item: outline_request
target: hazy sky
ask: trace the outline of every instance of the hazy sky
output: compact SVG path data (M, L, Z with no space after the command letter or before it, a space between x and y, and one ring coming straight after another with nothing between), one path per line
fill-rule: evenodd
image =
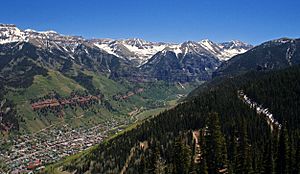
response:
M37 30L54 30L60 33L68 35L80 35L89 38L140 38L151 41L180 42L188 40L192 40L196 41L207 38L217 42L237 39L248 42L252 44L257 44L267 40L283 37L300 37L300 0L3 0L1 2L0 19L0 23L9 23L16 24L19 28L24 29L30 28Z

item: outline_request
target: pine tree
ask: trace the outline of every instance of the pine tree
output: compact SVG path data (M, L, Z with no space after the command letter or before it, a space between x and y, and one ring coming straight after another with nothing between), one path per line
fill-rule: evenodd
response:
M290 148L289 147L289 142L288 133L286 127L286 125L284 125L280 133L278 148L278 153L276 165L276 173L285 174L285 173L289 173L289 153Z
M249 140L248 138L246 124L244 120L242 122L242 126L241 131L238 142L238 149L237 164L235 172L236 173L246 174L251 173L253 172L252 165L251 150Z
M206 138L206 156L208 167L208 172L211 173L225 173L228 169L227 153L226 146L225 138L222 132L221 131L221 126L218 114L216 113L210 113L208 117L208 125L207 123L208 128Z
M183 174L185 174L189 172L191 161L191 152L190 148L185 145L181 140L180 138L177 138L175 142L174 153L174 173Z
M273 174L274 172L274 162L273 155L272 144L272 140L269 140L269 141L265 146L263 158L263 162L262 171L263 174Z
M238 143L236 135L236 133L235 128L232 132L233 135L230 136L232 136L230 140L229 150L228 154L231 156L229 156L230 166L231 171L228 173L234 173L233 170L234 169L236 168L238 164L237 157L238 156L237 153L237 149Z

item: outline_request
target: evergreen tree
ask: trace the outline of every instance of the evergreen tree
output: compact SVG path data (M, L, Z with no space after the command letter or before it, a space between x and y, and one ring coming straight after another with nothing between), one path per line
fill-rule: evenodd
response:
M230 173L234 173L233 169L236 169L237 165L238 165L239 161L237 161L238 152L237 151L238 142L237 139L235 129L232 132L232 133L230 141L229 150L228 155L229 153L230 169Z
M185 145L181 140L180 138L177 138L175 142L174 153L174 173L182 174L186 174L189 172L191 160L191 152L190 148Z
M216 113L212 113L208 115L208 121L207 126L208 128L206 138L206 155L205 155L207 159L208 169L209 173L225 173L228 169L227 152L225 139L223 134L221 131L221 126L218 114Z
M248 138L246 125L245 121L242 121L242 127L240 132L241 132L239 137L238 148L237 165L235 171L236 169L236 173L246 174L251 173L253 172L252 165L251 150L249 140Z
M263 156L263 160L262 173L265 174L273 174L274 172L274 164L273 153L272 144L272 140L268 140L270 141L265 145L264 155Z
M289 155L290 153L289 142L288 134L285 123L280 133L278 148L278 153L276 165L276 173L285 174L285 173L289 173Z

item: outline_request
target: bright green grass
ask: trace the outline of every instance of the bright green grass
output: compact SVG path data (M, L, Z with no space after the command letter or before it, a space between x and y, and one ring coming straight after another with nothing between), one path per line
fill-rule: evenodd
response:
M75 81L56 71L49 71L47 76L36 75L34 78L33 84L28 88L24 89L11 89L5 97L13 101L16 105L18 115L23 118L24 122L20 122L20 132L25 133L36 132L44 128L54 124L62 124L67 123L75 127L82 126L92 126L112 118L119 119L125 119L122 115L126 115L134 105L134 103L142 103L139 101L134 101L139 98L134 99L130 102L126 101L122 103L112 100L112 96L118 93L127 93L129 87L120 84L104 76L94 74L96 73L85 71L86 74L93 76L93 83L95 87L101 90L105 97L113 106L116 109L121 112L116 113L112 113L107 110L103 106L97 105L91 109L84 111L80 108L76 108L75 111L69 108L63 110L64 114L64 118L59 118L53 114L49 114L45 116L39 116L31 109L30 100L47 95L53 90L62 96L68 96L73 90L80 91L86 90ZM82 117L79 120L78 117Z
M118 93L119 92L126 92L128 90L127 87L128 86L125 86L104 76L102 75L95 74L94 72L86 71L84 73L93 77L93 84L97 89L101 90L104 94L108 96L112 96Z
M33 85L26 89L26 91L23 96L27 98L36 97L41 97L48 93L52 90L56 91L58 93L63 96L68 96L72 90L85 90L84 87L80 86L78 83L71 79L66 77L60 73L56 71L49 71L47 76L46 77L38 75L39 76L35 76Z

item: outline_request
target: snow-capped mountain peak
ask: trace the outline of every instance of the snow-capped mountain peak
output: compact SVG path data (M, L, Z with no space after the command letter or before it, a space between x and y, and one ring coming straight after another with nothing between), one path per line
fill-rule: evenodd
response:
M142 64L152 57L152 56L158 52L163 50L166 46L166 44L149 42L141 39L134 38L134 39L113 40L107 40L97 39L92 41L95 45L101 49L105 50L107 52L115 55L121 58L126 59L128 59L137 62L138 65Z

